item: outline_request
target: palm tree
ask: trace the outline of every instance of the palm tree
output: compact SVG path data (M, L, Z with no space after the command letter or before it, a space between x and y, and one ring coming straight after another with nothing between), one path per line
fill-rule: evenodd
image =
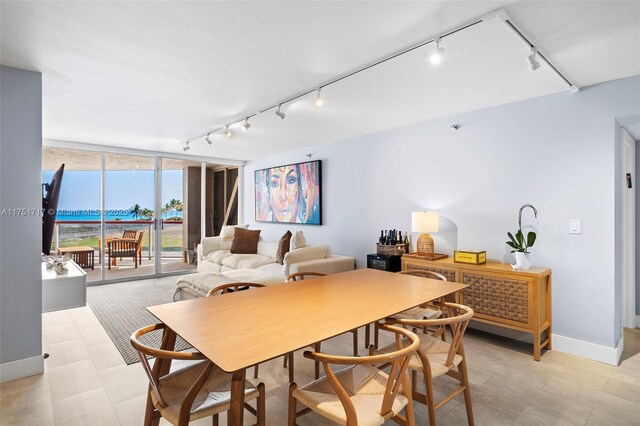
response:
M171 208L171 210L175 212L177 209L177 207L180 203L180 201L172 198L169 203Z
M153 210L147 208L143 208L141 212L141 215L144 219L149 220L152 218L154 213Z
M141 215L142 217L142 208L139 204L135 203L129 210L130 214L133 215L134 219L137 220Z

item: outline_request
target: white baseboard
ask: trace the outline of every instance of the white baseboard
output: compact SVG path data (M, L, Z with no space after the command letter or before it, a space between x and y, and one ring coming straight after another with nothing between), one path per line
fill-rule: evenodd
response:
M622 335L620 338L616 347L614 348L596 344L559 335L553 333L552 337L553 341L553 350L569 353L574 355L612 365L617 366L622 355L624 345Z
M28 358L6 363L0 364L0 383L2 383L13 380L37 374L42 374L44 371L44 357L40 354L39 356Z

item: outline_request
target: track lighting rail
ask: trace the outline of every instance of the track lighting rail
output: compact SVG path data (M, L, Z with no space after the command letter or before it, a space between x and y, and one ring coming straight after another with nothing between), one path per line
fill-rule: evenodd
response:
M501 20L531 48L536 50L537 55L545 61L550 67L569 87L573 91L579 90L578 86L567 76L563 73L531 41L513 22L505 9L501 8L488 13L477 19L472 20L439 35L422 41L388 55L351 71L347 72L313 87L295 94L271 105L261 108L252 114L241 116L204 133L198 135L182 143L184 151L189 150L189 143L202 138L209 138L211 134L224 130L228 138L230 134L229 127L241 122L247 123L249 119L258 115L275 109L278 116L284 120L285 114L281 109L285 105L315 92L319 94L322 89L336 83L410 52L437 41L441 41L447 37L481 23L487 20L496 18Z

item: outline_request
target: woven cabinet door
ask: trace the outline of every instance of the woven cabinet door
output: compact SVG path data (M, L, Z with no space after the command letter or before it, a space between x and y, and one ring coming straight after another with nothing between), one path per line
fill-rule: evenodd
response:
M469 285L463 292L464 303L473 309L476 316L517 325L525 326L531 323L530 312L531 289L533 284L531 279L496 274L488 275L462 271L462 283Z
M435 272L440 274L446 277L447 281L452 282L456 282L456 271L454 270L429 266L406 262L406 270L414 270Z

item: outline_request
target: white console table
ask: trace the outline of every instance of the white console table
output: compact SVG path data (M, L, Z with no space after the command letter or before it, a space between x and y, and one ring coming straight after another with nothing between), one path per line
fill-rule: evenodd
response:
M42 313L78 307L86 306L86 288L87 276L85 271L76 264L73 260L69 260L66 264L68 272L62 275L57 275L54 269L47 269L44 262L41 263L42 271L42 283L43 287L42 296Z

